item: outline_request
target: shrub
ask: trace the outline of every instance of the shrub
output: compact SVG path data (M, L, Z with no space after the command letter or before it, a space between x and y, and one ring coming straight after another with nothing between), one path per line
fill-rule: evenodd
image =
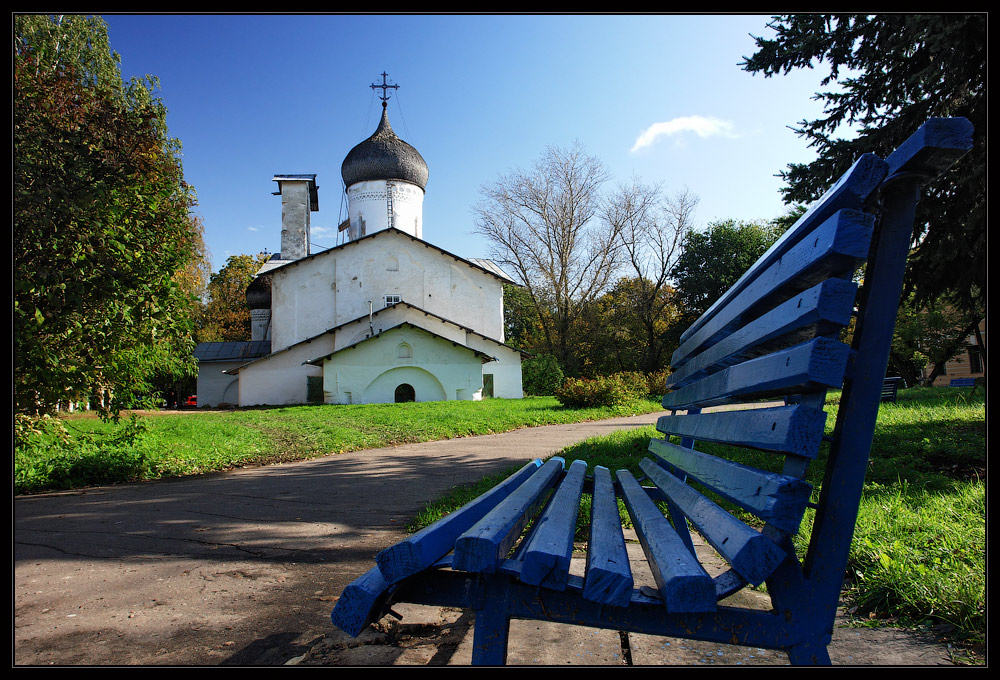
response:
M575 407L614 406L626 405L648 396L647 383L642 373L618 373L608 376L599 376L593 379L579 378L567 378L561 387L556 390L555 395L558 401L565 406Z
M562 384L564 380L564 375L556 359L549 355L539 355L522 362L522 384L525 395L536 396L546 396L553 395Z
M645 375L648 393L653 396L662 397L666 392L666 380L672 372L668 369L664 369L651 373Z

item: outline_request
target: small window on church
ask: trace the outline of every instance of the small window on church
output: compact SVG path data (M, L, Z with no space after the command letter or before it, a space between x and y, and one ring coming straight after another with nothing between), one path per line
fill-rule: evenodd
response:
M398 350L397 354L398 358L412 358L412 350L411 346L406 343L402 343L398 346Z
M384 306L389 306L401 302L401 296L397 294L398 295L384 295Z

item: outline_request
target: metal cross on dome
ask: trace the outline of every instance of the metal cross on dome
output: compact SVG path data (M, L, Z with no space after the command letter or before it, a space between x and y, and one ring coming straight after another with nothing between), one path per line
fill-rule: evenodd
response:
M377 84L374 83L369 86L373 89L382 89L383 93L380 97L384 107L388 99L390 98L387 94L387 89L398 89L400 85L389 85L387 82L387 73L382 72L383 84Z

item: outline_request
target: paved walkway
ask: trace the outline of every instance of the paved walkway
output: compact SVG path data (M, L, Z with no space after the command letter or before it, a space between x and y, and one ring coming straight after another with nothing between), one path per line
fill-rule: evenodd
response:
M371 566L375 553L403 537L405 524L421 507L450 488L523 461L546 456L582 439L624 428L654 424L659 413L580 424L523 429L511 433L402 446L337 455L311 461L240 470L196 478L98 488L15 498L14 605L15 665L276 665L290 663L366 663L363 659L343 655L348 646L331 626L329 614L342 588ZM387 656L370 655L368 663L462 663L460 627L445 625L429 658L400 655L398 635L385 636L369 649L396 649ZM942 650L924 641L910 663L946 663ZM645 659L661 663L683 660L661 654ZM524 662L549 664L521 649ZM532 630L523 644L543 638Z

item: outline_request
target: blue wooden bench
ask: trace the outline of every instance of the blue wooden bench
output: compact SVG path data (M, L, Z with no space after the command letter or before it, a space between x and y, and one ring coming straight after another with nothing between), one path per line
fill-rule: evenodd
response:
M898 393L899 386L902 382L902 377L888 377L884 379L883 384L881 398L881 402L896 402Z
M954 378L950 380L949 387L975 387L975 378Z
M971 146L971 125L963 119L933 119L885 159L866 154L682 336L663 406L672 412L658 419L662 439L652 439L639 479L628 473L555 458L531 463L483 496L377 555L374 567L345 589L332 614L334 624L355 636L398 601L475 610L473 664L505 664L509 620L528 619L783 650L794 664L825 663L867 465L920 187L942 173ZM630 568L616 499L624 500L657 588L637 588ZM694 449L696 440L769 451L777 462L771 471L741 465ZM807 467L817 459L824 436L826 391L843 388L820 490L803 481ZM592 494L584 575L569 573L581 494ZM765 583L773 607L767 611L728 605L725 599L746 586ZM713 577L697 559L689 527L696 529L729 566ZM808 551L800 562L791 544L807 511L813 514ZM709 498L710 494L759 518L748 524ZM851 347L839 340L853 313L858 315ZM857 292L853 273L867 261L863 288ZM714 408L739 403L750 406L742 410Z

